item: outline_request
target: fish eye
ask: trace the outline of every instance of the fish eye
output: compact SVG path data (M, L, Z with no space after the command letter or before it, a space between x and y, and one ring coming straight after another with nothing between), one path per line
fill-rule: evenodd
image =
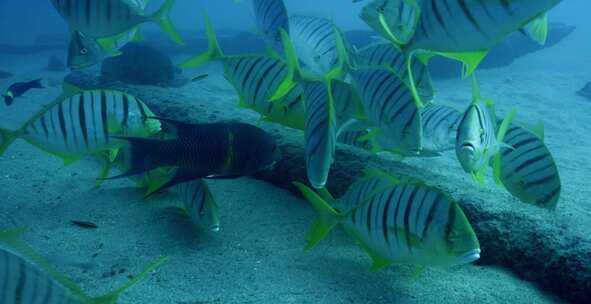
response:
M80 54L85 55L89 52L88 51L86 48L82 48L80 51Z

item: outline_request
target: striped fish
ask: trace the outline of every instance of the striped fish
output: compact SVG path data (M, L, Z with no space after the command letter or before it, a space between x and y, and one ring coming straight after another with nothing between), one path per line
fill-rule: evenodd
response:
M474 231L460 207L452 198L438 190L416 182L401 182L383 173L384 177L371 177L354 184L344 197L336 201L331 201L331 196L321 193L316 193L302 184L296 183L297 187L312 204L319 215L316 219L308 236L307 250L313 247L337 224L342 224L345 229L362 248L367 251L374 262L370 269L374 271L394 263L415 264L426 266L449 266L473 262L480 257L480 247ZM345 211L338 211L332 208L330 203L335 203Z
M315 76L324 76L338 64L337 38L339 39L336 32L339 31L332 21L323 18L299 15L289 17L290 27L289 35L293 43L298 58L303 64L302 70Z
M437 104L430 104L421 110L422 123L423 127L423 149L427 151L436 152L440 152L454 149L457 131L462 115L459 111L451 107Z
M460 122L458 126L455 148L457 157L464 171L468 173L475 173L487 166L492 156L498 152L500 148L499 142L497 141L496 132L493 115L483 102L478 102L470 105L463 114Z
M420 109L414 99L411 92L405 83L394 74L387 69L383 68L363 68L350 73L353 77L354 83L361 98L365 112L372 123L381 130L386 141L381 144L388 149L401 154L417 154L422 148L422 130Z
M39 256L27 245L20 240L22 229L0 231L0 274L0 284L2 288L0 294L0 303L7 304L35 304L39 303L48 304L109 304L116 303L122 292L135 284L163 263L164 258L153 264L123 287L105 295L95 298L87 296L79 287L59 273L49 264Z
M202 179L195 180L178 184L171 188L172 191L177 193L181 199L184 205L184 208L190 217L194 225L202 229L212 231L219 231L220 227L218 216L218 209L213 197L206 182Z
M515 124L511 124L504 138L504 142L513 148L502 147L498 155L498 166L494 171L501 171L497 175L501 182L510 193L522 201L528 203L544 208L555 209L559 199L561 190L561 184L558 169L550 152L544 143L543 138L543 131L537 134Z
M422 4L421 15L412 39L405 48L409 50L420 49L441 52L451 52L456 53L481 51L490 49L510 34L524 27L529 23L557 5L562 0L538 0L534 1L520 0L455 0L443 2L435 0L424 0Z
M404 80L409 85L409 78L407 70L406 55L391 43L377 43L360 49L354 56L357 66L362 67L384 67L388 68L400 78ZM434 97L434 92L431 77L427 66L419 60L413 58L411 67L415 83L420 97L423 102L428 103L432 101Z
M195 227L201 230L215 231L219 231L219 227L218 208L207 184L204 179L196 179L177 184L169 188L174 194L176 194L182 203L181 209L185 210ZM173 178L176 172L175 168L166 167L151 170L142 175L130 176L130 179L134 181L140 188L145 188L146 192L145 197L150 196ZM122 171L127 170L126 161L131 155L125 149L118 154L116 159L112 161L113 166Z
M223 59L225 77L234 88L240 97L240 106L254 110L261 114L266 120L280 123L293 128L304 129L304 105L301 97L303 93L303 89L299 86L295 86L284 96L278 100L273 102L270 100L274 92L278 90L288 75L287 67L282 61L268 56L253 55L251 56L234 56Z
M500 149L503 138L515 112L510 112L497 129L496 118L492 102L483 100L480 96L479 88L475 77L472 78L473 99L472 103L463 114L458 126L455 145L456 155L464 171L471 174L476 180L482 184L484 183L484 174L492 158Z
M258 55L228 56L224 55L218 43L214 28L208 16L204 14L205 27L208 40L208 50L187 60L180 65L183 68L192 68L215 61L223 63L225 77L232 85L240 97L240 105L255 110L271 120L280 121L289 118L286 122L291 126L303 129L303 105L299 100L302 91L293 80L293 71L289 70L285 63L274 57ZM281 107L274 108L279 105L270 104L270 101L276 102L282 98ZM284 113L294 111L289 116Z
M417 23L421 15L421 11L420 4L423 0L410 1L406 0L374 0L363 7L360 14L360 18L366 22L369 26L385 38L397 44L406 44L413 37Z
M67 22L71 31L77 30L92 37L99 38L111 37L126 32L139 25L146 22L155 22L159 24L166 33L170 36L172 40L180 44L184 44L182 38L173 26L170 20L170 12L174 4L175 0L166 0L160 9L150 16L144 12L143 2L136 0L103 0L99 1L81 0L50 0L59 13Z
M122 146L122 142L111 139L111 135L146 136L154 134L160 131L160 121L146 118L154 115L142 101L127 93L111 90L92 90L82 91L76 88L66 88L67 93L34 116L19 129L15 131L1 130L3 140L0 144L0 154L17 138L21 138L33 145L47 152L63 159L67 164L86 156L106 150L116 149Z
M337 128L339 131L359 115L363 113L363 106L361 102L361 99L357 92L351 84L340 80L334 79L336 80L331 80L333 102L337 124Z
M306 82L302 84L304 88L304 99L306 107L305 116L306 117L304 134L306 146L306 164L308 180L314 188L322 188L326 183L330 169L334 159L336 140L336 119L333 100L329 92L330 88L324 82L318 81Z
M359 121L357 120L352 123L339 130L337 138L337 142L342 143L375 153L381 151L381 147L379 145L370 135L371 130L371 126L365 121Z
M282 29L289 33L289 21L286 8L282 0L253 0L253 6L257 28L261 33L267 45L268 45L278 52L282 54L282 43L280 29Z

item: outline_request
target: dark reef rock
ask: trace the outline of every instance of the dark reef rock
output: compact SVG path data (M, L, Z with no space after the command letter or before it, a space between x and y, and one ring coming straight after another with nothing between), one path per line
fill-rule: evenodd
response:
M148 44L140 42L127 43L121 50L123 55L108 58L103 62L101 70L101 76L103 80L109 82L118 81L131 84L150 85L169 87L180 86L186 83L188 80L181 77L181 70L174 66L172 62L168 56Z
M47 71L56 72L61 72L65 71L66 67L63 61L58 58L57 56L53 55L52 55L49 60L48 65L46 69Z
M519 32L513 34L508 37L501 43L492 49L481 63L478 69L485 69L501 67L510 65L515 59L553 46L557 44L574 31L575 27L566 25L559 23L551 23L549 27L547 40L545 45L540 45L532 39ZM451 78L461 76L461 63L448 59L437 56L430 61L429 66L431 71L431 75L435 78Z
M591 82L588 82L583 88L576 93L579 95L585 97L591 100Z
M104 85L98 75L91 74L87 72L79 71L73 71L64 78L64 82L70 83L83 89L91 89L100 88Z
M0 70L0 79L4 79L13 77L14 75L11 73L6 71Z

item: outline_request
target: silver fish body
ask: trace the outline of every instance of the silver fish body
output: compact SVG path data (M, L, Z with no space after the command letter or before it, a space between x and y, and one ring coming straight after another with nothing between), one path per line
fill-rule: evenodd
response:
M336 140L336 119L333 102L329 97L328 89L324 82L318 81L313 82L306 82L303 84L304 90L304 97L306 109L306 116L304 133L306 145L306 164L308 179L314 188L322 188L326 183L330 169L334 159Z
M336 32L338 30L332 21L322 18L300 15L295 15L290 17L290 35L299 60L304 64L303 71L319 76L323 76L331 70L338 62L337 41L338 38Z
M19 254L9 249L0 247L0 269L2 269L2 275L0 275L0 286L3 286L0 296L0 303L7 304L26 304L43 303L48 304L83 303L81 298L73 293L67 288L54 279L39 267L29 261Z
M516 124L512 124L507 131L503 141L513 148L503 147L500 151L500 180L507 190L514 196L524 202L529 203L544 208L555 209L560 198L561 184L558 168L550 152L544 143L542 138L530 131Z
M378 43L370 45L359 50L354 56L355 64L360 67L385 67L389 69L409 85L409 78L407 66L407 59L406 55L391 43ZM434 92L431 77L427 66L417 59L413 57L411 67L414 80L421 100L427 103L431 102L434 97Z
M497 153L499 149L499 144L497 143L495 126L493 118L487 107L482 103L474 103L469 106L464 113L458 127L455 148L457 157L464 171L468 173L474 173L484 166L486 166L493 155Z
M172 191L177 193L181 199L184 205L184 207L195 226L201 229L212 231L219 231L220 225L218 215L218 209L207 183L202 179L198 179L178 184L171 188Z
M462 114L454 108L442 105L430 104L421 110L423 129L423 149L427 151L436 152L440 152L455 149L455 142L459 124L462 117Z
M140 100L129 94L117 91L107 90L89 90L67 97L42 111L27 123L21 130L20 137L34 145L48 152L66 159L70 158L74 159L111 148L117 145L117 141L111 138L112 134L137 136L146 136L154 134L160 131L160 122L146 118L154 115L147 106Z
M347 231L365 246L369 247L374 254L394 263L405 263L429 266L448 266L472 262L480 257L480 247L474 231L460 207L453 199L436 189L414 182L400 182L385 176L371 176L354 184L338 202L351 210L343 223Z
M410 50L421 49L444 52L467 52L482 51L490 49L511 33L523 28L526 24L557 5L562 0L456 0L450 1L424 0L421 7L421 15L412 39L406 47Z
M289 19L285 5L282 0L253 0L253 6L257 27L266 43L275 50L281 53L283 48L281 38L280 29L282 29L289 33Z
M129 30L137 25L148 21L149 17L144 15L143 8L136 0L107 0L97 1L75 0L52 0L53 4L60 14L68 23L71 29L79 31L93 37L106 37L115 35Z
M380 136L386 141L381 143L385 148L394 150L403 154L417 154L422 148L422 129L420 109L414 99L410 90L406 84L392 72L385 68L362 68L351 73L353 77L355 86L358 91L362 101L365 112L372 123L381 130L384 136Z

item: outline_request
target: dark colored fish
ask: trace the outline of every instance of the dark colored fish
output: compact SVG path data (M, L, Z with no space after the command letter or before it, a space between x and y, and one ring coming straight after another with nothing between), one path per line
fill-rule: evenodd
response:
M279 151L274 138L261 129L252 125L234 122L226 123L192 124L158 118L169 126L177 138L163 140L159 139L136 137L117 137L129 142L128 146L124 148L128 158L123 161L127 169L125 173L107 179L112 179L137 175L160 167L171 167L176 169L174 176L167 182L162 185L153 193L196 178L233 178L253 174L271 166L279 159Z
M200 81L208 77L210 75L206 74L203 74L196 76L190 81L195 82Z
M14 99L22 96L26 92L31 89L36 88L44 88L41 83L41 79L37 79L27 82L18 82L13 84L9 87L4 95L4 99L7 106L9 106L13 103Z
M92 229L97 229L98 227L99 226L94 223L86 221L72 220L71 223L75 225L83 228Z

